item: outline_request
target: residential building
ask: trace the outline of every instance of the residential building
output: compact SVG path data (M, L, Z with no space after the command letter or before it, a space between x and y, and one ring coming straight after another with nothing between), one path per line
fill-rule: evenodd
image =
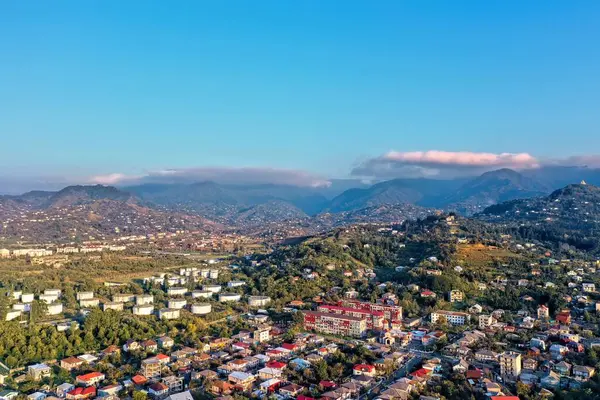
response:
M540 305L537 310L537 315L538 319L543 320L548 320L550 316L548 307L544 305Z
M440 322L444 320L449 324L454 325L464 325L470 321L470 315L466 313L440 310L431 313L430 318L433 324Z
M448 296L448 301L452 303L457 302L462 302L464 299L464 294L462 291L456 290L452 290L448 293L447 298Z
M377 303L364 302L352 299L344 299L338 304L344 307L359 309L366 311L377 312L383 312L385 319L392 322L401 321L403 317L402 314L402 307L400 306Z
M48 365L42 363L29 366L27 370L29 375L32 380L37 381L41 380L51 375L51 369Z
M312 330L323 333L346 336L361 337L365 335L367 330L367 322L365 318L361 318L350 316L317 312L307 311L303 313L304 321L304 328L308 330Z
M521 358L521 354L512 351L508 351L503 353L499 355L499 360L501 375L504 377L514 378L518 377L521 372L522 365Z
M99 383L105 379L105 375L103 373L99 372L92 372L87 374L81 375L76 377L76 383L79 384L86 386L91 386L95 385Z
M484 315L479 315L478 320L479 324L478 322L479 329L480 329L484 330L489 328L497 322L495 318L491 315L487 314L482 314Z
M317 308L317 312L337 314L356 317L366 319L367 323L367 329L380 330L384 328L384 313L381 311L372 311L339 306L329 305L322 305Z

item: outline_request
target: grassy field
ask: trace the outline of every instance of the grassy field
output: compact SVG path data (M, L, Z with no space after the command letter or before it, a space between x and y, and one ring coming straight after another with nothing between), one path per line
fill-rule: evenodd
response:
M507 263L511 260L520 260L524 258L520 255L512 252L506 249L499 248L490 246L486 246L482 244L462 244L457 246L457 250L455 256L456 262L460 265L477 268L485 268L490 267L497 263Z

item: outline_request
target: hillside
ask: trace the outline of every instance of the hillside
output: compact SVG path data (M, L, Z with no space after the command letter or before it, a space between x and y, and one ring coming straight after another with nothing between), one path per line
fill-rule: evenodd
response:
M332 200L327 209L328 212L339 212L357 210L368 207L377 206L387 204L389 205L407 203L435 207L437 203L437 199L458 188L463 182L463 180L403 179L396 179L376 184L366 189L353 189L346 191Z
M161 210L144 206L131 194L112 187L97 185L95 186L73 186L67 187L58 192L30 192L20 196L5 196L0 199L0 235L9 238L19 238L23 240L41 241L84 240L105 238L117 235L144 235L150 233L187 229L211 231L221 229L222 227L200 216Z
M446 197L441 203L445 208L458 211L463 214L471 214L491 205L515 199L520 199L541 196L548 193L550 189L534 179L525 176L511 169L502 169L485 173L461 186L456 192Z
M573 184L555 191L548 196L537 198L513 200L488 207L476 217L488 221L515 226L522 236L553 243L559 246L565 244L581 250L600 252L600 189L596 186L585 184Z

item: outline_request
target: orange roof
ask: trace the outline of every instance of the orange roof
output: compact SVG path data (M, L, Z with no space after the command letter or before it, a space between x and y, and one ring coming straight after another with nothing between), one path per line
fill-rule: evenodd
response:
M97 378L104 377L104 374L96 371L97 372L90 372L90 373L78 376L77 375L77 379L82 381L86 381Z
M137 385L141 385L147 382L148 381L147 378L141 375L136 375L130 379Z

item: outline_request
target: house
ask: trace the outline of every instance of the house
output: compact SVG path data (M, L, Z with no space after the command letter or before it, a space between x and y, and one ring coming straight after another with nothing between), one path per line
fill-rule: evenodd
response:
M595 373L595 368L588 366L583 366L575 365L572 369L573 377L576 379L586 381L593 377Z
M524 358L522 362L522 365L523 369L534 371L537 369L538 363L535 359L531 358Z
M141 375L136 375L132 377L131 380L136 386L140 386L140 387L144 385L148 382L148 380L145 376Z
M558 360L563 359L564 355L568 353L568 347L557 344L552 344L549 349L551 355L553 359Z
M37 381L41 380L47 377L50 377L51 373L51 369L48 365L41 363L29 366L27 371L32 380Z
M597 291L596 290L595 285L594 283L582 283L582 291L584 292L588 292L588 293Z
M158 338L158 344L161 348L165 349L169 349L174 346L174 340L171 338L167 336L162 336Z
M307 360L300 358L296 358L292 360L291 360L289 364L290 366L291 367L298 371L301 371L305 369L310 367L312 365Z
M465 360L461 358L458 363L455 364L452 368L453 372L459 373L463 373L463 374L467 372L469 367L469 363Z
M78 387L72 390L66 394L66 400L81 400L90 399L96 397L96 388L92 386L90 387Z
M57 386L55 391L56 395L60 398L65 398L68 392L72 391L75 387L75 386L69 383L64 383L62 384Z
M77 376L76 379L76 383L79 384L86 386L92 386L97 384L102 381L106 378L104 374L100 372L93 372L86 374Z
M111 345L102 351L102 354L105 356L117 355L120 354L120 350L121 351L119 347L114 345Z
M295 397L299 395L305 388L302 386L293 383L279 388L279 394L289 397Z
M563 376L569 376L571 372L571 364L568 363L564 361L560 361L560 362L554 365L553 369L559 374Z
M27 396L27 399L30 400L45 400L47 396L45 393L40 392L36 392Z
M159 399L163 398L167 396L169 392L169 390L168 386L161 382L156 382L148 386L148 393L151 397L155 399Z
M209 388L209 390L212 394L217 395L228 395L232 393L234 389L234 385L231 384L225 381L219 380L212 382Z
M376 370L375 366L366 364L355 364L353 368L353 375L364 375L368 376L373 377L376 375Z
M15 398L19 395L19 392L13 390L9 390L8 389L0 391L0 400L11 400Z
M151 339L147 339L149 340L142 341L140 344L140 345L145 351L150 352L154 352L158 351L158 343L155 341Z
M141 346L140 347L140 343L134 340L130 339L123 345L123 349L125 352L129 352L139 350Z
M566 325L570 325L571 323L571 316L570 311L566 310L568 311L563 311L557 314L556 317L556 321L561 324Z
M85 362L81 359L73 356L65 359L61 360L60 364L61 368L62 368L68 371L81 367L84 363Z
M551 370L548 374L541 379L540 383L543 388L550 389L555 389L559 388L560 384L560 377L556 372L552 371Z
M229 374L228 379L230 383L234 385L235 388L242 391L246 391L250 390L255 379L255 376L251 374L239 371L236 371Z
M375 379L371 377L364 375L352 375L350 381L350 382L358 385L362 387L369 387L374 383Z
M190 391L189 390L181 393L172 394L165 399L167 400L193 400L193 397Z
M498 357L498 354L490 350L486 349L482 349L482 350L477 351L474 356L477 361L484 362L493 362L497 361Z
M98 390L98 396L101 397L114 397L118 395L123 389L123 385L114 384L112 385L104 386Z
M162 383L168 387L169 394L170 393L177 393L182 391L183 389L183 380L184 380L183 376L167 376L162 379Z

